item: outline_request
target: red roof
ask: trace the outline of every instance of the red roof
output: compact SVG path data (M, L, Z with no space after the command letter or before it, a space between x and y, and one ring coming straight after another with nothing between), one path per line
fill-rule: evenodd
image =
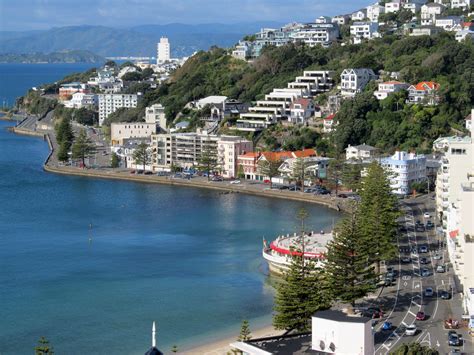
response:
M296 100L291 104L291 109L293 109L296 104L300 104L303 109L307 109L309 105L312 101L311 99L304 98L300 98Z
M388 84L392 85L399 84L406 84L398 81L387 81L389 82L384 82L381 84Z
M279 160L283 160L291 158L301 158L312 157L317 156L317 152L313 149L303 149L305 150L291 151L269 152L261 152L262 156L264 156L266 160L270 161Z
M440 84L437 83L432 81L425 81L418 83L415 87L416 90L419 91L433 90L437 90L440 88Z
M336 114L332 114L324 118L324 120L333 120L335 118Z
M297 158L312 157L317 155L317 152L313 149L304 149L306 150L302 150L293 152L293 155L297 157Z
M257 158L259 157L261 153L259 152L249 152L242 155L239 155L238 158Z
M450 231L449 234L450 237L453 238L457 237L459 233L459 232L458 228L457 230Z
M469 28L474 27L474 22L470 21L471 22L463 22L462 25L463 28Z

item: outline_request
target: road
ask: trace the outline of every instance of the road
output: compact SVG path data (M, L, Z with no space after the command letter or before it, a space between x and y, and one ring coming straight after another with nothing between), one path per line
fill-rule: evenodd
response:
M431 347L437 350L442 354L447 354L454 349L458 349L463 353L470 354L474 353L472 339L467 333L466 329L456 331L462 336L463 342L462 346L456 347L449 346L447 340L448 330L444 330L444 320L450 318L460 320L462 313L460 294L456 292L452 269L444 273L436 273L436 266L440 264L449 264L447 252L441 247L442 238L436 235L436 228L419 230L415 228L417 220L425 225L428 219L434 221L435 215L434 202L430 196L423 196L416 199L406 200L402 202L403 216L399 221L401 226L405 227L398 237L397 242L400 252L399 259L387 265L399 271L399 276L395 285L385 288L376 302L386 313L384 319L380 320L375 327L375 334L376 354L387 354L404 343L417 342ZM417 332L414 337L405 335L405 327L414 323L417 327ZM448 300L440 299L439 294L444 290L450 292L453 296ZM381 330L384 321L389 321L394 325L390 331ZM426 314L426 320L422 321L416 320L416 314L421 311ZM425 291L429 286L434 290L434 295L430 297L425 296ZM401 257L411 257L411 263L401 263ZM429 276L422 276L420 271L424 268L429 269ZM429 249L427 253L421 253L419 248L425 246ZM421 258L427 258L427 264L420 264ZM431 217L427 219L422 215L428 211ZM442 260L436 260L434 255L442 255Z

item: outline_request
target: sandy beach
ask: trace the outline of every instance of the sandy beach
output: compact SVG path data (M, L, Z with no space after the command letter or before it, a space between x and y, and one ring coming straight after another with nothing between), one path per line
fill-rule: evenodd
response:
M229 344L235 342L238 335L237 333L234 337L230 337L217 341L193 348L180 352L178 352L182 354L193 355L201 354L199 355L226 355L231 349ZM257 338L273 336L282 335L284 331L275 330L271 325L252 331L252 338Z

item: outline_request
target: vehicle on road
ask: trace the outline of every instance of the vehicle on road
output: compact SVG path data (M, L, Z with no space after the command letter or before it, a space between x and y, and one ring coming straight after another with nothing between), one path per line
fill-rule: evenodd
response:
M231 184L239 184L242 182L239 180L234 180L229 183Z
M362 314L364 317L368 317L374 319L382 318L384 314L384 312L379 308L374 307L370 307L363 311L362 310Z
M431 217L429 213L427 212L425 212L423 216L425 217L423 218L429 219Z
M220 182L224 180L223 177L219 176L213 176L211 179L211 181L216 182Z
M455 333L450 333L452 332L448 333L448 344L451 346L460 346L461 344L461 340L458 334L454 332Z
M429 287L425 289L424 294L425 297L433 297L434 293L433 289L430 287Z
M278 188L281 190L288 190L289 188L289 186L285 185L281 186Z
M412 262L410 261L412 261L410 257L406 256L401 258L401 262L404 264L408 264Z
M445 300L449 300L450 298L450 293L447 291L443 290L442 292L441 290L440 297L441 299Z
M429 277L431 274L430 270L426 268L422 268L421 271L421 276L424 277Z
M392 323L388 321L385 321L382 326L382 330L387 331L391 330L392 328Z
M428 247L426 246L420 246L419 248L419 252L422 253L428 253Z
M444 265L438 265L436 268L436 272L439 273L443 273L447 270L446 269Z
M437 253L433 256L434 261L435 260L441 260L443 257L441 254Z
M413 336L416 335L417 329L417 328L415 324L411 324L406 327L405 335L409 336Z
M430 220L428 220L426 224L426 229L433 229L434 227L434 225L432 221Z
M426 314L424 312L420 311L421 312L417 312L416 316L416 320L423 321L426 319Z
M421 264L429 264L429 262L430 262L428 258L424 257L422 257L422 259L421 257L419 261L420 263Z
M262 181L264 182L262 183L266 184L270 184L272 182L268 179L266 179Z

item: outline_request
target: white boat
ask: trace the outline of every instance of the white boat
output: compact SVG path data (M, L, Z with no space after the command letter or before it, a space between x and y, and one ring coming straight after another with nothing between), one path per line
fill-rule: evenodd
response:
M308 232L304 234L304 238L300 235L295 234L291 235L283 235L278 237L273 241L269 245L264 238L264 245L262 253L263 257L268 263L270 272L280 275L284 273L288 269L291 264L292 255L303 255L305 259L316 263L316 266L322 266L324 261L327 250L326 244L332 239L332 233L319 232L321 233Z

